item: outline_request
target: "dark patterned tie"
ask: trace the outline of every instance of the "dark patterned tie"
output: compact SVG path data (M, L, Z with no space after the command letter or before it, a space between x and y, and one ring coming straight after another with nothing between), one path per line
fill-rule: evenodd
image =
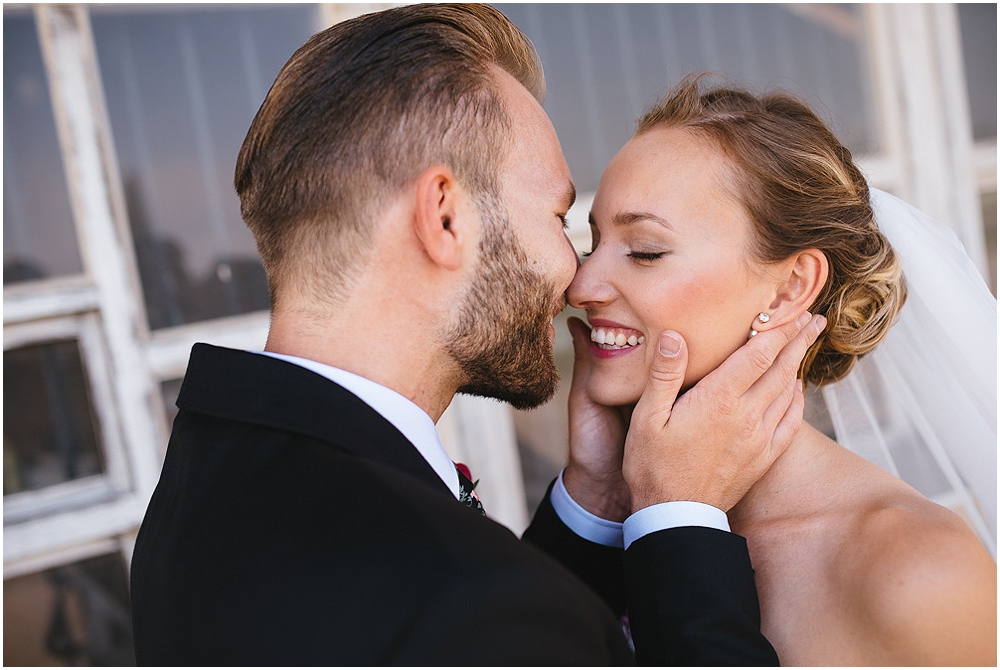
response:
M482 504L474 489L478 482L473 483L467 474L468 468L462 464L456 464L456 471L458 475L460 486L459 502L474 510L478 511L481 515L485 516L486 514Z

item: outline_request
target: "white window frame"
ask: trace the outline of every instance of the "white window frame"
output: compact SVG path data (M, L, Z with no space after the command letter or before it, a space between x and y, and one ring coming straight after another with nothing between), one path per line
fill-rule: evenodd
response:
M77 315L59 316L8 326L4 330L4 351L26 346L73 339L79 348L84 377L89 392L88 396L96 417L95 434L104 464L103 473L67 481L35 490L29 490L4 496L3 517L5 526L64 510L73 510L95 503L108 501L128 493L130 486L127 458L114 406L111 374L106 350L96 312L87 312Z
M87 16L83 6L39 6L33 8L83 268L83 273L4 287L4 350L69 338L78 342L92 406L99 423L98 439L105 463L105 473L35 490L4 497L4 579L104 553L134 534L160 464L150 449L157 436L148 415L153 390L139 349L145 326L141 301L136 301L138 284L121 196L114 189L116 171Z

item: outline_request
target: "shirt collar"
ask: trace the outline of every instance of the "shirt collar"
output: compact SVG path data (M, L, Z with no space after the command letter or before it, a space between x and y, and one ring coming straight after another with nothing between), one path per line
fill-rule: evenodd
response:
M445 451L433 421L427 413L414 403L395 391L356 374L315 361L294 356L265 351L255 352L294 364L316 373L338 384L358 397L399 430L414 446L455 496L459 496L459 482L454 463Z

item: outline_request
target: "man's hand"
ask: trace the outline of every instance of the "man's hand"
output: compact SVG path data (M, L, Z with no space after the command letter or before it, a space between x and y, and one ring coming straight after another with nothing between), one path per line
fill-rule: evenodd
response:
M567 323L573 339L575 358L569 401L570 454L568 464L563 475L563 482L574 501L596 516L613 521L624 521L631 511L629 493L622 475L622 459L628 422L627 409L598 405L587 395L586 386L591 370L590 331L581 320L571 317Z
M759 333L677 400L687 367L687 347L679 335L668 330L661 335L648 384L633 412L624 450L623 474L630 490L632 512L661 502L685 500L707 503L728 513L791 442L801 423L804 404L801 382L796 380L797 370L806 351L826 325L826 318L805 313L797 322Z

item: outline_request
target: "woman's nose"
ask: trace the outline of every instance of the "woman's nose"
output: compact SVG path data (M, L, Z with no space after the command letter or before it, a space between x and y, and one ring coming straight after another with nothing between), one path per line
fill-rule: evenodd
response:
M576 274L566 293L568 303L575 308L584 309L593 308L607 303L614 299L615 293L614 288L608 280L599 257L595 255L585 258L577 269Z

